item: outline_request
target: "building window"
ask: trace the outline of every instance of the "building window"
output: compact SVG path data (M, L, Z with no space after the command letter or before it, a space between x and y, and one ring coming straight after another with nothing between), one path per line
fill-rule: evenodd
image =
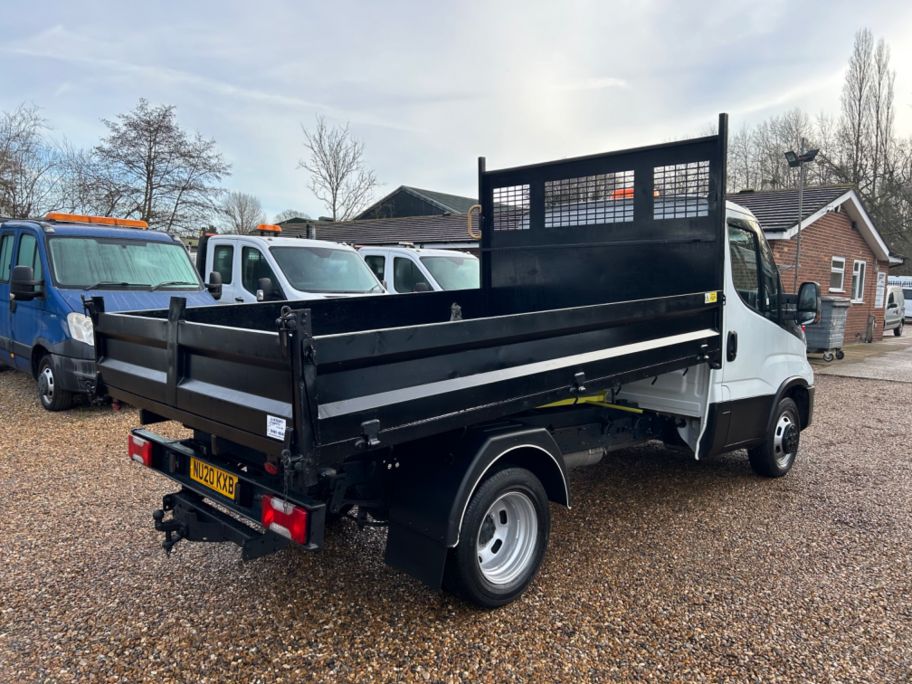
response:
M864 281L866 269L866 262L864 261L855 260L853 264L852 285L852 302L862 302L864 293Z
M831 273L829 290L836 292L844 292L845 257L837 257L833 256L831 262Z

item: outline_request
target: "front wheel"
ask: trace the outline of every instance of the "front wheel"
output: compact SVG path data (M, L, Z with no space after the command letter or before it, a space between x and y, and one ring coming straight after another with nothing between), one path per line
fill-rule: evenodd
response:
M457 546L450 552L444 582L446 588L473 603L486 608L502 606L516 599L533 580L543 560L550 529L550 515L546 493L540 481L530 471L520 468L508 468L497 472L483 482L472 497L466 510Z
M800 416L797 405L791 398L786 397L781 400L776 409L776 413L765 440L760 446L747 450L751 466L756 473L768 477L780 477L786 474L791 469L798 451L801 427L800 422Z
M904 323L905 322L901 321L898 326L898 327L893 330L895 336L898 337L902 336L903 333Z
M59 379L56 375L50 355L46 355L40 360L37 378L39 402L47 411L60 411L70 409L73 403L73 394L59 387Z

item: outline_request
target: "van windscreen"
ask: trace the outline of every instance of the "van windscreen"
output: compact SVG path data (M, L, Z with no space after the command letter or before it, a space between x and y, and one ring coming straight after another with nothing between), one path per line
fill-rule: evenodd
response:
M177 243L131 239L111 239L87 237L54 237L49 240L49 248L54 279L59 288L102 289L131 288L135 289L170 288L197 289L201 287L200 281L185 249Z

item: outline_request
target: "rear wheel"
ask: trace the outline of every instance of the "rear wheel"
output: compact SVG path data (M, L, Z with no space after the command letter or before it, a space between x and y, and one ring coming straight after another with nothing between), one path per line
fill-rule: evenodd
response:
M59 379L56 375L50 355L45 355L39 363L37 379L39 401L44 408L49 411L59 411L71 408L73 401L73 394L59 387Z
M447 589L482 607L493 608L513 601L523 592L535 577L543 559L550 530L550 515L546 493L540 481L530 471L520 468L507 468L492 475L482 483L472 497L466 510L458 544L450 553L444 582Z
M797 455L800 437L800 416L797 405L792 399L787 397L781 400L777 407L775 416L764 443L754 448L748 450L750 463L755 473L768 477L780 477L786 474L791 468Z

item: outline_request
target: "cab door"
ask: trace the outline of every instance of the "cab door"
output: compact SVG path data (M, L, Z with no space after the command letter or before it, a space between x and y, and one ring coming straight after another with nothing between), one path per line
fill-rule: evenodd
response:
M727 224L728 258L725 265L726 298L723 335L722 395L727 399L721 408L720 425L728 424L725 443L732 448L763 437L776 394L784 382L793 377L810 375L805 348L799 328L785 316L782 306L782 292L778 271L773 260L771 250L754 219L729 217Z
M11 349L10 308L10 279L15 233L12 229L0 228L0 364L12 365L10 354Z
M32 267L35 281L45 281L38 287L35 298L27 301L15 301L15 306L10 306L10 336L14 367L31 372L31 356L32 348L41 331L46 327L47 301L45 294L46 289L45 270L42 257L43 245L37 233L31 230L20 230L13 263L16 266L27 266Z
M245 301L237 291L240 286L239 267L239 261L234 244L220 241L216 238L210 238L207 245L206 265L207 264L206 278L210 272L218 272L222 281L222 295L218 303L231 304Z

